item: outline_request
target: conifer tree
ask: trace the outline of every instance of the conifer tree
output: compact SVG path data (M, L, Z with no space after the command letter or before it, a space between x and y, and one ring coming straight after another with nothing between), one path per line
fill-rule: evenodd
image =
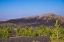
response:
M60 25L58 20L57 18L55 25L55 26L57 30L56 33L57 31L57 42L59 42L59 38L58 31Z

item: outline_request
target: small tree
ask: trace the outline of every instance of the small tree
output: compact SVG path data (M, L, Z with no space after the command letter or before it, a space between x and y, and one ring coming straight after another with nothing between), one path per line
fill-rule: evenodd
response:
M16 35L19 35L20 30L19 26L16 30Z
M57 42L59 42L59 38L58 31L60 25L58 20L57 18L55 25L55 26L57 30L56 33L57 31Z
M59 39L64 39L64 28L60 27L59 30Z
M29 32L29 36L33 36L33 31L34 31L33 27L30 27Z
M2 38L9 38L9 32L6 30L2 30Z
M45 26L44 25L40 25L39 31L40 33L39 34L40 36L45 35Z
M22 36L28 36L29 32L28 33L29 30L27 26L23 29L22 30Z
M36 36L38 36L37 30L34 30L33 33L34 38Z

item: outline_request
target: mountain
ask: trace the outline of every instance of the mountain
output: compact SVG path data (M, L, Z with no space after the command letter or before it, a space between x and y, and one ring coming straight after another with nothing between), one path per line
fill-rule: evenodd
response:
M2 18L0 18L0 21L6 21L6 19Z
M64 17L59 15L56 15L52 13L47 13L49 14L46 14L34 16L25 17L16 19L11 19L7 21L1 22L0 23L13 23L17 25L21 24L23 26L21 27L27 26L31 27L30 26L36 27L42 25L50 26L54 26L56 19L58 19L61 26L64 27Z

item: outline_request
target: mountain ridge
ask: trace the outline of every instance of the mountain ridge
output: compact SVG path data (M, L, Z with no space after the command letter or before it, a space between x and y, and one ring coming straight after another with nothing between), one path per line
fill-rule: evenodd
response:
M1 22L0 23L7 23L8 22L13 23L19 25L17 24L22 24L24 27L24 25L29 26L36 26L43 25L50 26L54 26L56 19L58 19L61 26L64 27L64 17L60 16L61 15L56 15L52 13L48 13L48 14L41 15L33 16L26 17L15 19L11 19L7 21Z

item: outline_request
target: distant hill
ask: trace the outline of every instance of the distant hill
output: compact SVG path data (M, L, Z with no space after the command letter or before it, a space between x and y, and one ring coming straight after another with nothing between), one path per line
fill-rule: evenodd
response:
M0 21L6 21L6 19L2 18L0 18Z
M40 25L53 26L54 26L56 19L58 19L61 26L64 27L64 17L59 15L56 15L52 13L47 13L49 14L46 14L34 16L27 17L15 19L11 19L7 21L1 22L0 23L7 23L7 22L16 24L17 25L21 24L23 26L32 26L36 27Z

